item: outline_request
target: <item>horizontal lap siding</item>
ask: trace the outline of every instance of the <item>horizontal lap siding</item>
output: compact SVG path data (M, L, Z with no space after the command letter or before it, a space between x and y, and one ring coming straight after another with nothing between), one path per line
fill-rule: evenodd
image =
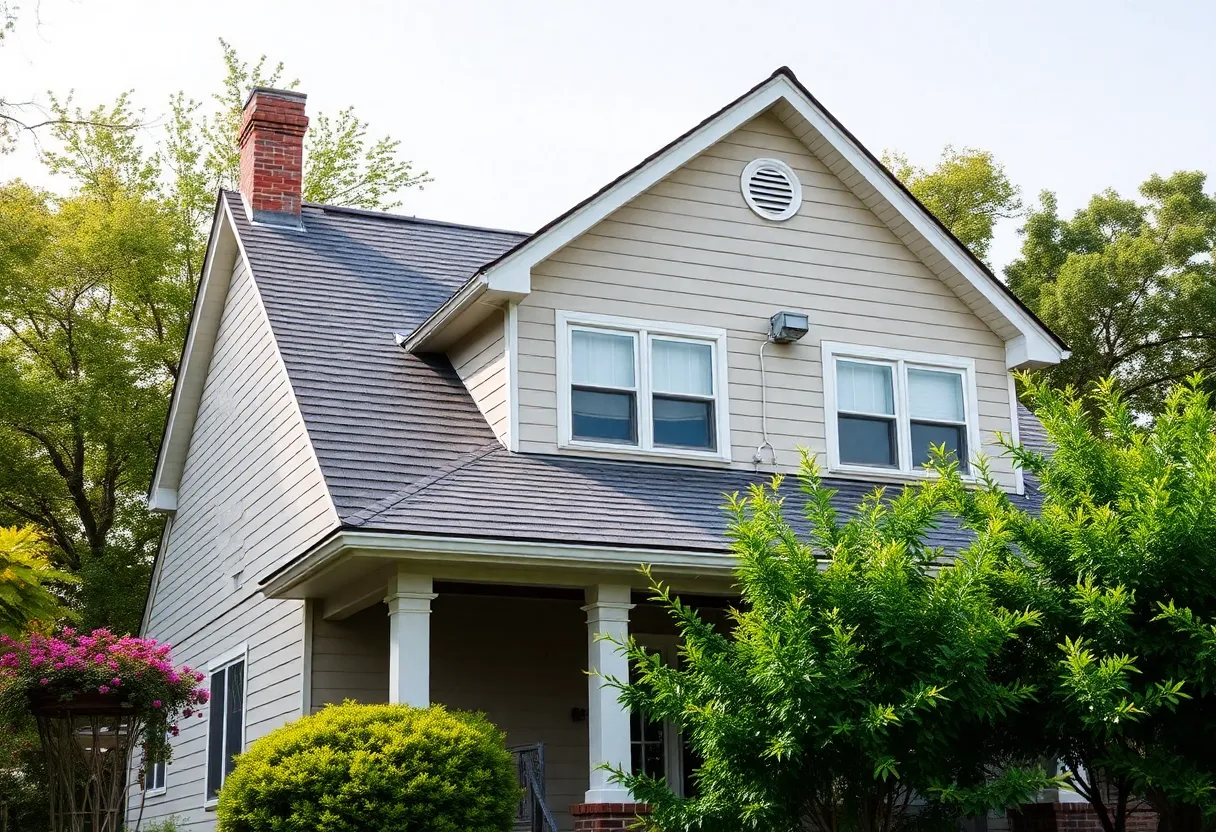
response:
M509 424L507 370L505 347L505 321L503 312L495 311L449 353L449 359L479 409L500 441L507 444Z
M995 434L1012 430L1004 343L820 161L774 117L765 115L742 127L534 268L531 294L519 304L519 449L524 452L556 453L555 309L726 328L733 466L749 469L761 436L759 347L765 342L769 316L784 308L809 313L811 332L797 344L769 346L766 353L769 435L784 468L796 464L799 445L824 455L826 444L821 341L831 341L967 357L976 360L981 433L987 453L998 456ZM803 186L803 205L796 216L783 223L768 223L749 211L739 191L739 178L746 163L761 156L779 157L796 171ZM992 465L1003 485L1014 486L1009 462L997 458Z
M204 670L211 659L243 643L248 647L246 714L246 741L253 741L301 714L304 637L303 602L263 600L256 581L335 527L337 518L314 457L250 272L239 262L232 279L178 494L178 506L160 562L146 635L173 644L175 661ZM173 743L174 757L166 772L167 794L149 798L143 812L143 825L176 814L193 830L214 827L214 813L204 811L206 718L186 720ZM139 814L140 795L132 793L131 818ZM231 574L240 571L241 584L236 586Z

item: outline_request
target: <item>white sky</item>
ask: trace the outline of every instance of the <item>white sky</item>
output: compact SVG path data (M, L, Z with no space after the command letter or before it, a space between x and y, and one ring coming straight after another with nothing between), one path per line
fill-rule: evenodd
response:
M312 113L353 105L375 132L401 137L406 154L437 180L423 191L406 194L403 211L420 216L522 230L533 230L785 64L871 149L899 148L920 164L932 163L947 142L993 150L1029 199L1046 187L1056 191L1069 212L1107 185L1129 194L1152 172L1199 168L1216 175L1216 4L1208 0L1014 0L731 2L713 0L444 2L212 0L16 0L24 7L18 30L0 48L0 93L12 101L75 89L79 104L103 103L131 88L151 119L164 113L168 95L179 88L200 99L216 88L222 72L217 38L225 37L248 59L266 52L300 79ZM18 176L49 185L28 141L18 153L0 157L0 180ZM1017 254L1016 221L1002 226L992 257L1001 266Z

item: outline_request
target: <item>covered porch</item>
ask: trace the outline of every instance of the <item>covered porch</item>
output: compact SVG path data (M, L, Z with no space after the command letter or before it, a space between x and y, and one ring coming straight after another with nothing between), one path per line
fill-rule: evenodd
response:
M620 639L632 634L676 662L677 632L664 610L649 602L645 579L636 570L646 555L637 552L628 567L521 569L404 558L351 556L340 566L278 588L277 596L306 598L305 707L311 711L349 699L365 702L439 703L455 709L481 711L506 733L509 747L544 749L539 786L557 831L597 829L610 810L632 816L631 795L611 782L602 764L645 770L683 788L687 766L682 742L669 726L648 724L630 715L592 671L620 678L629 676L627 661L601 634ZM718 563L704 575L668 568L664 577L709 617L722 618L731 598L728 558L717 555ZM523 766L540 763L534 752L523 755ZM534 829L546 829L540 816Z

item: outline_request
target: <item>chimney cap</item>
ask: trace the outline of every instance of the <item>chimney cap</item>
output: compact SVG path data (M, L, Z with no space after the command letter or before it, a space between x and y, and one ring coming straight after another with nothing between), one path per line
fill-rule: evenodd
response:
M307 95L304 93L296 91L262 86L256 86L251 89L242 109L247 109L255 96L266 96L294 101L302 103L306 101Z

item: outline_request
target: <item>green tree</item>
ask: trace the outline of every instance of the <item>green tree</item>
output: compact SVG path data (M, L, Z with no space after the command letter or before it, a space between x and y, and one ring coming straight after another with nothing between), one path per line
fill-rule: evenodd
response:
M82 577L73 600L82 610L84 626L132 630L138 625L161 523L144 504L187 329L217 188L235 184L237 126L244 101L253 85L283 84L281 66L268 71L263 58L250 67L223 43L226 77L209 110L182 93L172 97L163 137L154 147L144 146L146 119L125 93L111 105L89 109L52 97L50 132L54 147L43 155L47 167L67 184L67 194L57 195L14 181L0 187L0 522L35 525L50 544L55 565ZM337 203L384 208L397 190L424 182L398 154L398 144L389 138L367 144L367 126L348 108L332 120L319 117L320 130L309 139L306 182L313 193Z
M17 638L34 622L52 623L64 616L66 611L53 585L73 583L73 575L52 568L48 556L48 546L32 528L0 528L0 634Z
M1060 218L1056 197L1047 191L1027 218L1021 254L1005 271L1009 287L1071 345L1073 357L1044 373L1057 388L1070 384L1083 391L1101 378L1112 377L1134 408L1145 414L1158 411L1170 386L1198 370L1216 369L1216 274L1213 270L1213 252L1216 248L1216 197L1205 193L1206 175L1193 171L1152 177L1139 188L1143 201L1123 198L1111 189L1096 195L1070 219Z
M994 482L975 490L946 470L959 512L977 534L997 526L1006 529L1004 558L1017 551L1022 574L1004 598L1040 612L1041 626L1023 635L1019 672L1039 688L1037 707L1015 727L1023 742L1045 754L1057 754L1069 767L1074 788L1094 805L1106 832L1123 831L1128 813L1143 799L1160 815L1162 832L1198 832L1216 821L1216 682L1212 623L1216 623L1216 415L1198 377L1170 391L1155 422L1142 425L1112 380L1103 381L1086 398L1024 378L1028 397L1055 448L1049 457L1005 444L1014 461L1037 480L1045 499L1040 513L1019 508Z
M839 520L813 461L807 457L800 471L810 538L800 537L784 518L779 479L730 500L732 548L739 561L736 577L741 603L731 614L730 633L720 632L666 588L655 585L655 599L670 612L683 637L680 667L668 666L633 640L627 648L637 676L631 685L615 679L626 705L650 719L672 721L703 762L694 773L696 796L680 799L663 781L619 771L615 775L641 801L652 804L655 826L668 830L799 830L808 826L840 832L889 832L937 824L952 829L957 816L1017 804L1050 782L1041 766L1022 766L1001 752L1000 720L1029 701L1034 690L1018 680L996 678L1020 635L1035 627L1036 615L994 604L992 588L1019 577L1005 550L1003 528L985 528L954 563L940 566L942 551L924 543L949 494L940 481L910 486L893 498L878 491L868 496L848 521ZM913 806L915 795L928 799L928 806Z
M1009 179L1003 166L987 151L970 148L959 150L947 145L936 167L931 170L912 165L904 154L887 151L881 160L937 218L979 258L986 260L997 220L1020 216L1023 208L1019 190Z

